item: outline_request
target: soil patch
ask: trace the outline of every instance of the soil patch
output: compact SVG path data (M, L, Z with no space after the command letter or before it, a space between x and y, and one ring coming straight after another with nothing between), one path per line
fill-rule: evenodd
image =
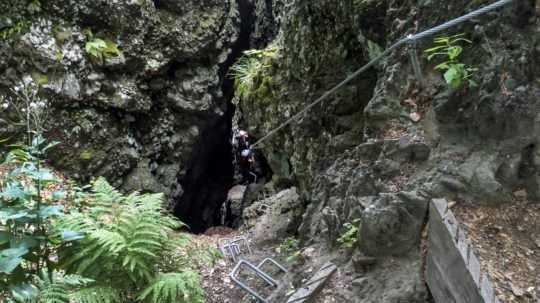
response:
M480 259L483 271L488 272L492 279L496 293L501 302L510 303L540 303L540 203L528 201L522 191L516 191L515 196L521 198L516 198L514 202L495 206L483 206L464 203L458 203L453 209L458 219L466 230L469 238L472 242L475 250Z

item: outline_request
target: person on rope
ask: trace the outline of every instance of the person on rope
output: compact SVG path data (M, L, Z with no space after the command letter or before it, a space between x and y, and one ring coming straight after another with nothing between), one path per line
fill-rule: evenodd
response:
M252 150L248 148L241 150L240 156L239 163L240 172L242 176L242 183L257 183L256 163L254 154Z
M249 149L250 146L249 141L249 136L247 132L243 130L239 130L234 139L233 145L235 146L237 150L242 151L246 149Z

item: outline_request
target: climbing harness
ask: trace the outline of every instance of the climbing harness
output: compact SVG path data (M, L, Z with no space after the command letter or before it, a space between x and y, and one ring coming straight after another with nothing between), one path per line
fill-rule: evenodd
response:
M507 5L515 1L516 0L500 0L477 10L417 34L409 35L392 45L375 58L349 76L344 80L326 92L299 112L269 132L264 136L254 143L251 147L255 148L267 139L292 122L299 119L302 115L321 102L326 99L351 81L367 70L382 59L389 55L394 50L406 44L410 45L413 50L410 54L415 75L420 83L422 83L423 79L419 62L418 57L414 49L417 42L425 38L429 37L474 18Z

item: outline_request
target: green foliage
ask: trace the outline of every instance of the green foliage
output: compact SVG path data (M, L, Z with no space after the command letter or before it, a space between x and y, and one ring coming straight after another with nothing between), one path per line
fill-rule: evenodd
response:
M288 237L282 242L278 248L278 252L282 255L286 256L286 261L290 262L297 258L299 256L300 252L300 241L297 239L293 237Z
M107 58L111 58L121 56L122 53L119 49L117 44L112 41L108 39L103 39L95 37L90 30L86 30L85 33L87 37L87 41L85 45L85 52L93 58L99 62L103 62L103 60Z
M74 275L69 275L63 276L56 272L50 272L46 270L42 270L40 274L35 276L35 281L31 284L24 284L12 289L12 297L14 302L29 303L68 303L72 302L72 298L71 293L73 289L81 288L94 281L84 278Z
M81 303L114 303L121 302L120 296L117 290L111 287L107 286L94 286L90 287L82 288L70 294L70 298L72 302Z
M196 273L189 271L181 273L170 273L160 274L141 294L138 299L140 301L144 301L154 303L204 303L204 298L203 293L200 287L200 278Z
M344 231L337 240L337 242L341 244L339 245L343 248L353 248L357 245L358 241L359 233L360 229L359 227L360 223L360 219L356 219L351 222L348 222L344 224L343 223Z
M243 56L231 67L231 74L235 81L235 91L238 96L243 99L247 99L253 91L255 87L255 79L260 76L271 66L266 62L270 59L275 57L277 53L277 47L272 46L262 50L251 50L245 51Z
M54 192L48 196L43 195L43 188L61 182L48 169L44 168L44 157L47 151L56 145L55 143L48 144L39 134L32 138L30 146L21 146L13 145L11 151L6 155L4 165L12 167L2 183L0 197L0 286L4 289L10 287L15 288L29 281L31 276L37 274L44 268L52 268L55 264L52 254L62 244L61 240L54 237L56 231L52 226L53 220L63 215L61 206L57 202L61 197L60 192Z
M13 25L4 29L0 30L0 40L4 40L8 39L25 32L29 29L32 23L31 21L27 20L20 20Z
M478 85L471 79L476 69L461 62L460 61L460 57L463 52L463 47L461 44L465 43L469 44L473 42L464 38L463 39L464 34L460 34L448 37L441 37L434 39L435 46L424 51L428 56L428 61L430 61L434 58L439 57L443 57L445 61L437 65L435 69L444 72L444 78L448 85L454 89L457 89L466 84L472 88Z
M109 287L115 290L122 302L138 296L140 300L156 296L164 300L169 297L172 302L181 302L186 297L197 298L200 291L200 282L194 273L189 270L169 275L160 273L161 269L169 269L164 262L166 255L179 248L183 243L172 241L171 230L183 226L180 222L162 212L162 194L145 194L133 193L126 196L117 191L101 177L93 182L86 209L72 212L60 220L57 226L62 230L71 230L86 236L60 254L63 267L69 272L91 278L96 281L95 285L103 290ZM191 277L190 281L174 279L176 277ZM170 297L175 293L179 297ZM166 287L159 288L163 283ZM171 287L176 290L173 294Z
M32 20L42 11L42 5L40 0L28 0L21 4L26 5L25 9L19 5L14 1L7 13L3 12L5 16L12 16L16 18L11 25L4 28L0 29L0 40L6 40L27 32L30 28L32 24Z
M43 167L45 154L56 144L49 144L39 135L33 138L30 146L16 146L5 156L6 164L14 167L0 185L0 207L0 297L7 295L3 290L9 290L8 302L41 303L95 303L148 302L180 302L193 303L204 302L199 276L192 270L191 262L214 262L218 255L202 248L176 255L190 240L185 237L173 237L173 230L184 225L162 210L163 194L140 194L136 192L126 195L113 188L104 178L99 178L92 183L89 193L73 185L67 193L63 190L48 191L44 194L44 188L58 187L59 182L52 172ZM73 204L67 213L58 201L69 198ZM175 256L174 261L166 256Z
M11 145L11 151L4 156L3 168L8 168L8 173L0 179L0 300L8 302L41 303L97 303L150 302L154 301L195 303L202 302L202 291L199 277L193 270L197 262L214 262L218 255L211 250L183 250L190 241L185 237L175 237L174 230L184 225L163 211L163 195L133 193L125 195L114 188L103 178L98 178L88 187L79 187L71 182L64 183L45 167L45 155L57 143L48 143L41 135L43 128L42 102L36 99L37 91L30 87L23 86L13 90L21 104L10 100L8 106L21 113L21 124L25 125L28 143L24 145Z

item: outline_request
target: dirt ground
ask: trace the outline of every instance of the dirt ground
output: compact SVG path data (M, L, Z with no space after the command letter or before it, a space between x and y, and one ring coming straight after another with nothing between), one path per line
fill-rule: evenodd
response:
M462 225L467 231L481 262L482 270L489 272L497 295L502 303L540 303L540 202L527 201L526 194L522 189L514 193L515 197L515 202L492 206L486 206L474 205L463 202L456 203L452 208Z
M206 296L205 303L254 303L259 302L235 285L229 276L234 266L233 262L228 259L221 259L213 267L209 264L203 266L199 268L202 275L203 287ZM217 227L209 230L202 235L194 235L192 239L202 245L217 247L218 242L220 238L231 238L236 236L240 236L240 232L224 227ZM267 257L275 257L276 253L272 247L257 247L251 244L253 254L244 256L250 261L255 264ZM239 275L248 282L248 284L266 296L270 294L274 289L266 287L258 284L259 280L254 278L251 273L240 272Z

